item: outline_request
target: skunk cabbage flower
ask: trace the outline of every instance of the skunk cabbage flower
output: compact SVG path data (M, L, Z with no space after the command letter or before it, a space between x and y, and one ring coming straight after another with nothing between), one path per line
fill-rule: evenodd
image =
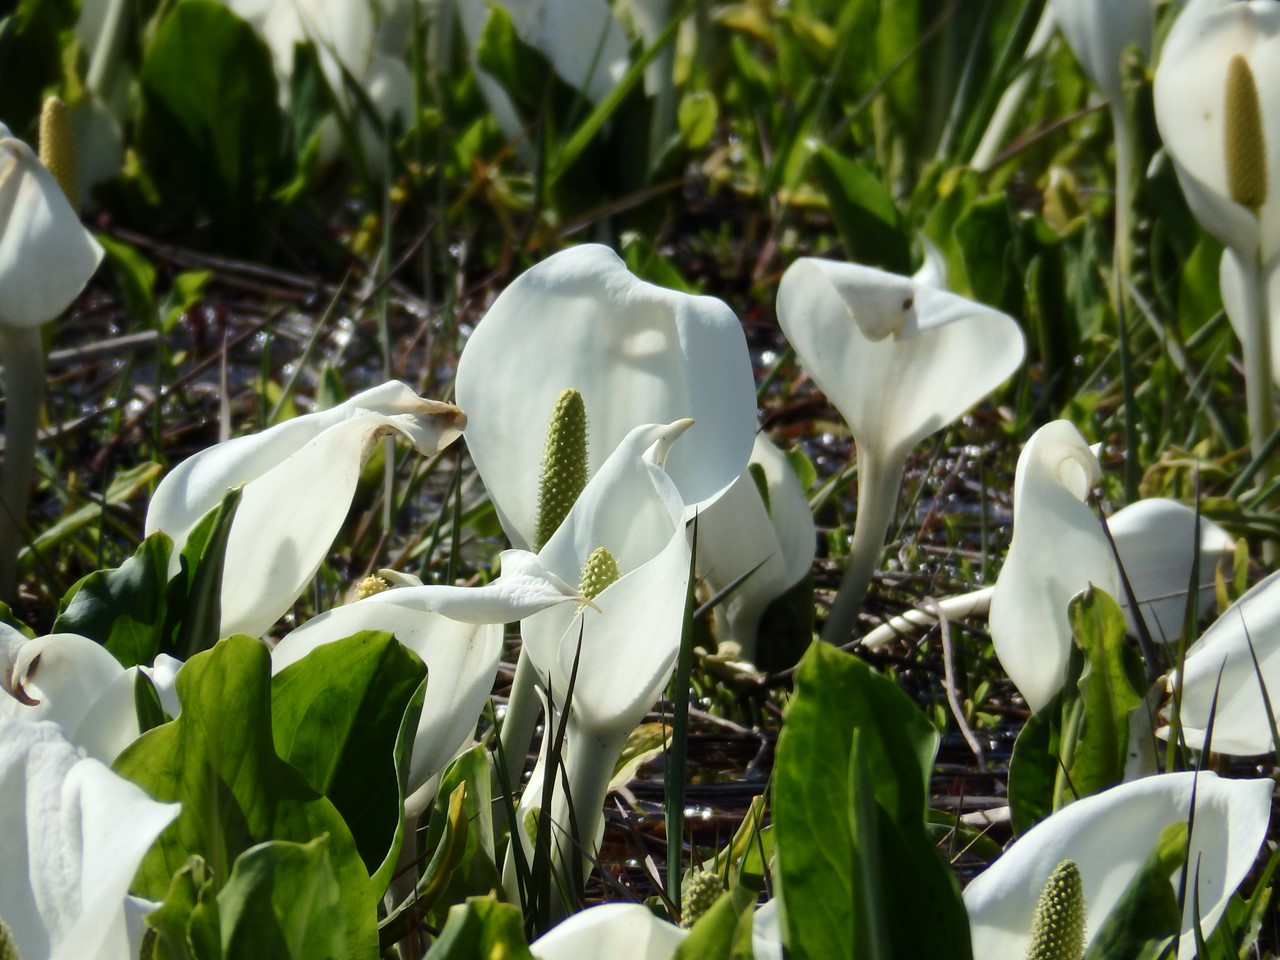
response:
M1180 713L1182 737L1191 748L1203 749L1215 695L1218 702L1210 746L1214 752L1246 756L1270 753L1274 750L1270 715L1280 701L1280 573L1273 573L1246 593L1217 619L1187 652L1181 680L1182 696ZM1170 690L1176 689L1180 680L1176 674L1169 680ZM1159 735L1167 737L1170 731L1164 727ZM1264 684L1270 705L1262 692Z
M607 903L585 909L571 916L534 941L528 949L537 960L592 960L599 957L625 957L629 960L670 960L688 935L687 931L658 918L644 905L636 903Z
M860 265L803 257L786 270L777 295L778 320L802 365L847 421L858 449L858 512L851 557L823 639L845 643L883 548L885 533L891 521L904 462L912 448L931 433L948 425L1014 373L1025 356L1025 340L1015 321L1003 313L918 281Z
M1153 0L1050 0L1049 5L1063 34L1087 75L1114 106L1123 102L1122 76L1120 66L1121 57L1130 46L1137 46L1146 56L1150 54L1153 30Z
M1121 594L1113 556L1100 522L1086 502L1100 478L1100 466L1089 446L1070 421L1058 420L1037 429L1020 455L1015 473L1013 537L990 602L990 630L1000 662L1034 712L1042 708L1062 686L1073 641L1067 612L1071 598L1091 584L1117 598Z
M600 245L583 245L560 252L522 274L496 300L466 344L457 369L456 396L470 417L466 443L512 545L537 550L538 487L548 420L564 388L579 390L586 410L588 475L592 475L635 425L694 419L688 437L671 455L666 468L685 504L706 506L738 477L750 456L755 430L755 387L744 334L734 313L718 299L674 292L637 280L613 251Z
M746 660L755 661L759 620L769 604L801 580L810 570L816 550L816 532L808 501L786 456L763 434L758 434L748 468L720 499L698 515L697 565L713 594L729 586L749 571L755 570L714 608L717 641L736 644Z
M503 624L521 619L555 604L582 598L574 589L521 562L528 555L509 550L503 554L502 575L490 585L472 588L427 585L395 587L321 614L288 634L272 651L272 671L276 674L314 649L364 630L387 630L423 660L430 677L414 743L408 778L410 792L416 791L438 774L466 743L490 695L502 650Z
M1207 937L1227 907L1228 899L1248 874L1266 834L1272 794L1271 780L1225 780L1212 773L1184 772L1145 777L1075 801L1032 828L964 890L964 900L969 914L974 956L990 960L1020 960L1027 956L1031 929L1040 894L1051 872L1066 860L1076 863L1083 886L1086 943L1098 932L1168 825L1189 821L1194 793L1195 815L1187 862L1190 867L1178 957L1195 957L1196 885L1198 881L1199 924ZM1181 879L1177 873L1170 879L1175 892Z
M175 540L174 565L192 527L234 486L245 485L229 538L222 588L221 636L242 633L260 636L286 611L318 569L346 517L364 463L380 438L398 433L408 438L422 455L433 454L459 437L467 416L455 405L419 398L404 384L392 381L361 393L335 408L292 419L260 433L231 439L195 454L170 472L159 485L147 511L146 534L162 530Z
M5 865L0 878L0 954L30 960L124 960L138 956L140 942L126 927L127 892L142 859L160 833L178 815L179 805L158 803L97 760L80 757L54 723L19 721L0 715L0 861Z
M676 660L682 630L690 562L680 494L662 467L668 445L690 426L687 420L667 425L647 424L631 431L587 485L565 520L535 559L560 580L581 579L582 591L594 608L556 606L522 621L524 648L554 711L563 711L571 675L577 673L568 714L564 759L577 823L574 839L559 834L555 860L561 871L582 851L594 853L606 791L624 742L668 682ZM540 791L526 788L518 815L540 801ZM563 783L557 779L553 816L564 804ZM568 820L556 816L559 828L568 832Z

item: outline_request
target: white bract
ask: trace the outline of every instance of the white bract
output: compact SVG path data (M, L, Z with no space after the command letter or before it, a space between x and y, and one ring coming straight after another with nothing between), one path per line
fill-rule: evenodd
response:
M628 960L670 960L689 933L657 917L644 905L636 903L608 903L588 908L573 915L533 942L529 948L536 960L592 960L603 957L624 957Z
M581 599L576 591L546 576L540 568L530 569L516 550L503 554L502 575L488 586L472 588L427 585L398 587L320 614L286 636L272 651L272 672L279 672L316 648L366 630L387 630L422 659L429 673L426 694L415 737L408 779L410 793L419 790L446 766L468 740L492 690L502 648L503 625L557 604Z
M799 361L848 423L856 444L858 468L858 514L849 566L823 638L846 642L872 574L878 564L886 530L892 518L903 465L912 448L931 433L951 423L1015 372L1025 356L1025 341L1016 321L1003 313L919 281L854 264L804 257L790 266L782 278L777 300L779 322Z
M171 573L176 571L177 555L193 526L234 487L245 484L227 546L222 593L221 636L239 633L261 636L288 609L318 569L347 515L363 464L380 438L398 433L408 438L422 455L432 455L459 436L467 418L457 406L418 397L404 384L392 381L361 393L335 408L292 419L260 433L232 439L200 452L173 469L159 485L147 512L146 533L162 530L176 541Z
M1149 57L1152 41L1154 0L1050 0L1049 4L1061 30L1086 73L1112 104L1119 105L1123 100L1122 77L1120 66L1121 57L1129 47L1136 46Z
M1113 556L1100 522L1086 501L1102 475L1098 461L1083 437L1069 421L1059 419L1037 430L1020 455L1015 473L1013 537L990 604L990 630L1000 662L1033 711L1039 711L1064 684L1072 641L1068 610L1071 598L1091 584L1116 598L1121 595Z
M1181 677L1181 735L1191 748L1203 749L1215 697L1217 701L1213 723L1211 749L1220 753L1249 756L1271 753L1274 749L1270 714L1280 701L1280 575L1275 572L1246 593L1220 616L1188 651ZM1176 672L1169 681L1171 691L1180 684ZM1169 736L1167 727L1159 735Z
M595 244L564 250L525 272L498 297L466 344L458 364L456 398L469 415L467 445L513 546L535 549L539 485L548 420L562 390L572 387L582 394L588 422L588 471L592 474L636 425L691 418L695 423L666 464L685 505L706 505L739 477L750 455L755 431L755 386L744 334L734 313L719 299L677 293L638 280L612 250Z
M130 960L138 956L139 939L131 939L125 914L128 889L143 858L159 834L178 815L179 805L158 803L97 760L81 757L53 722L24 722L0 715L0 864L0 918L7 926L21 960Z
M816 530L806 496L786 456L763 434L758 433L749 466L720 499L698 515L697 565L713 595L754 569L751 574L714 608L717 641L736 644L745 660L755 661L758 623L768 604L801 580L811 568L816 548ZM767 492L767 503L761 494L761 483Z
M1021 960L1026 957L1032 923L1040 893L1050 873L1064 860L1072 860L1080 870L1086 907L1086 939L1094 938L1168 825L1189 820L1195 795L1195 814L1188 859L1190 867L1178 957L1195 957L1196 893L1199 899L1199 924L1207 937L1225 910L1229 899L1251 868L1267 831L1272 791L1271 780L1224 780L1211 773L1185 772L1146 777L1071 803L1028 831L965 889L964 898L969 914L974 956L990 960ZM1179 875L1170 878L1176 892Z

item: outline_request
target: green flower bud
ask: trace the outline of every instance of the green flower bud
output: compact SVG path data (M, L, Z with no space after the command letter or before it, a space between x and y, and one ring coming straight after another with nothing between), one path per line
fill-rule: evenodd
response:
M558 397L548 425L539 495L535 550L541 549L568 515L587 483L587 418L583 398L576 389L564 389Z
M75 145L67 109L62 100L55 96L50 96L45 101L41 113L39 129L39 158L55 178L66 196L73 210L78 214L80 210L80 200L78 190L78 172Z
M618 565L609 550L604 547L597 547L590 555L582 567L579 591L587 600L594 600L610 585L618 580L621 575Z
M1227 183L1232 200L1256 213L1266 201L1268 189L1266 144L1259 97L1255 79L1247 60L1239 53L1230 59L1227 72L1225 118Z
M693 926L715 903L725 891L725 886L717 874L706 869L690 874L683 884L681 900L681 915L680 926L687 929Z
M1028 960L1080 960L1084 956L1085 938L1085 908L1082 880L1078 867L1072 860L1064 860L1051 872L1042 889L1033 919L1030 944L1026 955Z

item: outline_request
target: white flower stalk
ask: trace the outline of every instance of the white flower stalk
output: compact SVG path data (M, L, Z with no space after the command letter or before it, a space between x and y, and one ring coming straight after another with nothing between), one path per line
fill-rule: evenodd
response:
M858 467L858 506L852 550L841 587L822 637L841 644L848 640L873 573L878 566L905 462L912 448L928 435L948 425L1013 374L1023 360L1026 343L1015 321L1005 314L916 280L857 265L804 257L785 272L778 293L778 320L802 365L844 417L855 439Z
M1246 756L1265 754L1275 750L1270 713L1280 706L1280 575L1276 572L1260 582L1223 613L1188 651L1180 679L1176 672L1168 681L1171 692L1181 687L1181 737L1193 749L1203 749L1215 698L1218 706L1213 721L1211 749L1219 753ZM1166 726L1158 734L1167 738L1171 732Z
M1113 556L1100 522L1086 501L1101 477L1100 465L1089 446L1070 421L1060 420L1045 425L1034 434L1020 455L1015 473L1013 538L990 600L990 630L1000 662L1033 711L1039 711L1063 685L1073 642L1068 611L1071 598L1091 584L1116 598L1121 595Z
M1022 960L1026 957L1038 901L1048 877L1064 861L1072 861L1079 870L1086 908L1085 940L1091 943L1169 824L1187 823L1195 795L1195 817L1190 839L1188 884L1177 956L1195 957L1195 922L1208 935L1224 912L1229 899L1249 871L1266 834L1272 790L1271 780L1224 780L1211 773L1188 772L1149 776L1071 803L1028 831L964 890L964 898L969 914L974 956L990 960ZM1175 893L1181 880L1177 873L1170 880Z
M593 960L600 957L625 957L629 960L671 960L689 933L661 919L641 903L609 903L588 908L573 915L533 942L528 949L537 960Z
M82 290L104 255L101 247L81 224L60 183L34 152L0 123L0 360L4 364L5 408L5 452L0 481L0 598L12 599L16 581L16 564L32 475L40 406L44 388L44 350L39 327L62 313Z
M1113 115L1123 123L1123 80L1120 60L1128 48L1135 46L1146 56L1150 55L1154 22L1154 0L1050 0L1049 4L1058 25L1085 72L1110 103ZM1122 137L1122 129L1117 125L1116 136L1118 145Z
M1243 346L1252 448L1256 457L1274 428L1273 383L1276 374L1272 328L1280 319L1274 275L1280 258L1280 114L1276 109L1280 88L1280 2L1265 0L1235 3L1222 0L1193 0L1183 11L1164 44L1154 84L1156 120L1191 209L1201 224L1227 246L1221 269L1224 305Z
M570 514L536 558L543 567L559 579L582 578L584 592L598 608L557 606L522 621L524 648L555 711L563 710L571 676L577 671L566 727L566 770L578 830L572 841L564 832L556 833L555 868L568 879L567 867L580 852L594 853L605 794L624 741L665 687L675 665L682 629L690 559L679 492L658 461L667 445L691 426L686 420L671 424L638 426L623 441L587 485ZM521 807L540 801L527 789ZM569 830L569 823L559 822L559 831Z
M54 723L22 722L0 715L0 863L0 915L20 959L27 960L130 960L138 956L140 941L131 941L125 914L128 890L142 859L160 833L178 815L179 805L158 803L96 759L81 758Z
M714 610L717 642L735 644L744 660L756 660L758 622L768 605L801 580L811 568L816 548L816 532L808 501L786 456L763 434L758 434L748 468L719 500L699 514L697 566L713 595L754 569Z
M292 419L260 433L226 441L192 456L166 475L152 499L146 519L147 535L161 529L175 539L173 567L192 527L220 502L226 491L243 483L244 489L228 541L222 591L221 636L242 633L259 636L266 632L297 598L322 562L344 520L355 492L361 467L381 437L399 434L409 439L423 456L433 454L460 436L467 416L455 405L420 398L402 383L392 381L361 393L335 408Z

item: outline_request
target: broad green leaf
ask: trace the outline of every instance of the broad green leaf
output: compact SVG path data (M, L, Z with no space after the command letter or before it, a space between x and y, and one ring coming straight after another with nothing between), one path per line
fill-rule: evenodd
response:
M908 241L901 214L887 189L877 176L865 167L824 145L819 147L813 159L818 176L827 198L848 259L902 274L910 273L910 255Z
M192 203L224 224L244 223L257 200L266 196L272 184L283 143L277 86L269 49L254 29L224 5L210 0L182 0L163 19L145 53L139 75L143 109L139 137L142 154L156 180L169 185L165 195Z
M220 960L222 955L219 911L214 880L201 857L194 855L175 872L161 907L146 916L145 921L154 939L153 960Z
M189 660L194 654L211 648L221 637L221 590L226 548L235 514L241 498L241 488L226 492L220 505L203 518L190 532L180 554L180 573L170 584L170 606L173 637L172 646L180 659Z
M688 148L692 150L699 150L706 146L714 134L719 110L714 94L704 90L687 93L682 97L677 110L677 119L680 131Z
M471 899L456 905L449 911L448 920L431 951L432 960L471 960L500 957L504 960L534 960L524 934L520 909L514 905L500 902L493 896Z
M536 48L525 43L519 38L510 14L504 6L495 4L488 7L488 16L475 51L476 64L494 77L517 105L529 116L535 116L553 72L545 57Z
M876 929L892 951L883 956L969 957L968 923L955 878L930 839L925 825L927 784L938 742L936 731L896 686L856 658L825 644L814 644L802 660L795 677L796 690L779 740L774 775L774 830L779 873L786 901L794 906L786 911L786 937L790 953L797 958L872 957L855 949L858 943L871 943Z
M1064 701L1074 700L1074 692L1064 688L1043 708L1028 719L1016 739L1010 763L1008 786L1011 825L1015 836L1019 836L1053 812L1055 791L1058 782Z
M707 958L729 957L740 934L740 928L745 920L749 934L751 908L754 904L754 898L736 898L732 891L725 891L707 911L690 928L689 935L676 950L673 960L703 960Z
M330 861L342 891L341 910L346 931L346 957L369 958L376 956L375 895L349 830L333 804L310 786L301 773L278 757L273 744L270 698L270 657L264 643L240 635L219 642L212 650L194 656L179 673L176 687L184 709L178 718L143 735L116 759L115 769L159 800L182 802L181 814L161 836L139 869L134 889L141 896L158 899L167 892L172 874L194 854L202 856L218 885L226 884L236 857L254 845L274 839L305 843L328 833Z
M1184 865L1187 848L1187 824L1175 823L1165 828L1158 843L1090 943L1084 960L1157 960L1179 935L1182 916L1170 877Z
M51 632L79 634L101 642L124 666L149 665L165 647L168 569L173 542L161 531L143 540L134 555L117 568L93 572L74 585L66 596Z
M149 327L155 314L154 290L157 274L156 266L134 246L123 241L105 234L97 234L96 238L102 246L106 254L106 258L130 318L144 327Z
M343 926L342 892L329 855L330 838L324 835L304 844L273 840L248 849L237 858L231 876L218 895L224 957L240 960L307 960L345 955L348 938Z
M1128 741L1128 714L1142 700L1142 690L1135 686L1125 664L1127 648L1125 618L1118 603L1104 591L1091 587L1072 600L1068 611L1075 641L1085 652L1086 666L1078 684L1083 708L1080 728L1069 765L1070 781L1079 796L1091 795L1123 780Z
M399 854L408 763L423 697L425 669L418 657L387 633L365 632L320 647L271 678L272 728L276 753L303 774L310 786L331 800L349 827L376 892L386 888Z
M972 297L980 302L999 308L1006 308L1010 293L1009 285L1020 285L1010 262L1013 239L1008 201L1003 195L981 198L972 203L955 222L955 238L963 255L964 269Z

